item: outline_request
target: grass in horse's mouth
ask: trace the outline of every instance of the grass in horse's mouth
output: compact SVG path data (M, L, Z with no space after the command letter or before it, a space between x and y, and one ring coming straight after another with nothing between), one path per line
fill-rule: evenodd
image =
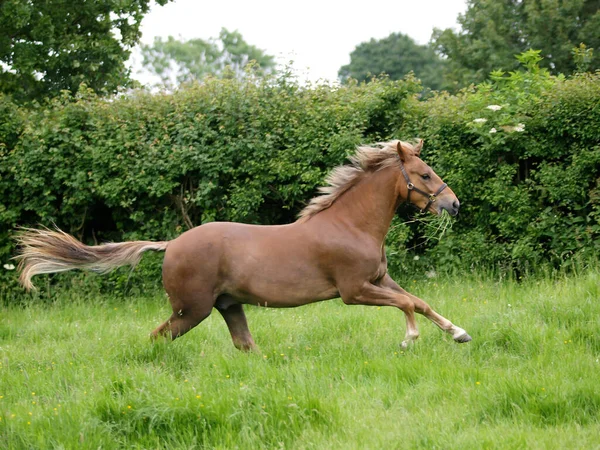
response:
M452 228L453 222L452 216L447 211L443 210L439 215L434 215L427 213L422 213L418 214L408 221L404 222L404 225L415 223L422 224L423 233L419 238L419 242L405 250L410 251L425 244L431 240L440 241L445 236L446 232Z
M439 215L425 214L419 215L415 218L415 222L422 223L424 231L423 235L424 243L433 240L439 241L443 238L447 231L451 229L453 224L452 216L445 210L442 211Z

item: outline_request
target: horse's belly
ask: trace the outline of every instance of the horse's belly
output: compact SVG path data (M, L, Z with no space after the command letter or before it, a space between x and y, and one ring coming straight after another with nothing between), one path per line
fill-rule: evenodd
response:
M240 291L233 295L236 300L241 303L266 307L283 308L302 306L307 304L330 299L340 297L337 288L329 288L320 292L316 292L312 295L305 295L302 293L288 293L284 295L271 295L267 292L254 292Z
M284 264L276 266L268 264L252 271L234 281L227 289L227 293L244 303L272 307L292 307L338 297L339 293L335 285L316 271L288 264Z

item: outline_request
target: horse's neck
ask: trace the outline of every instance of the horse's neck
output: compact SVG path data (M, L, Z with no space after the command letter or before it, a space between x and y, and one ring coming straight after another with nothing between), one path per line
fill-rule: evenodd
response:
M398 198L395 191L395 187L399 171L392 167L388 167L379 171L367 174L353 187L336 200L332 206L327 210L335 220L340 220L349 226L356 228L371 235L380 242L384 240L398 205Z

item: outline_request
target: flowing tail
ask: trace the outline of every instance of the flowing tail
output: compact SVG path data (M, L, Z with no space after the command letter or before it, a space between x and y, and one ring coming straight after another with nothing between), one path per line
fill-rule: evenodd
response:
M134 241L119 243L109 243L96 246L89 246L85 245L70 235L60 230L23 228L21 233L16 238L19 248L19 255L15 258L19 261L20 283L27 290L36 289L30 280L34 275L61 272L76 269L90 270L99 273L106 273L118 267L129 264L133 267L140 261L143 252L148 250L165 251L169 242Z

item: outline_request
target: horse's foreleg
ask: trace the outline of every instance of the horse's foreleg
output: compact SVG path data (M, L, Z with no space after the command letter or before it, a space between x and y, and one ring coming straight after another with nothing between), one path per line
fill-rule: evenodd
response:
M362 286L348 289L339 289L343 302L349 305L389 306L395 306L404 312L406 319L406 332L404 341L401 346L406 347L418 338L419 334L414 315L415 309L414 305L409 296L397 292L388 288L375 285L369 282L365 282Z
M223 317L229 329L235 347L240 350L247 351L254 350L256 346L248 328L247 322L243 308L241 304L233 304L224 309L223 309L218 306L216 307Z
M465 330L455 325L450 321L436 312L423 300L409 293L402 288L388 275L387 273L380 283L381 286L389 288L400 294L406 295L413 302L415 311L423 315L444 331L452 335L455 342L462 343L469 342L472 338Z

